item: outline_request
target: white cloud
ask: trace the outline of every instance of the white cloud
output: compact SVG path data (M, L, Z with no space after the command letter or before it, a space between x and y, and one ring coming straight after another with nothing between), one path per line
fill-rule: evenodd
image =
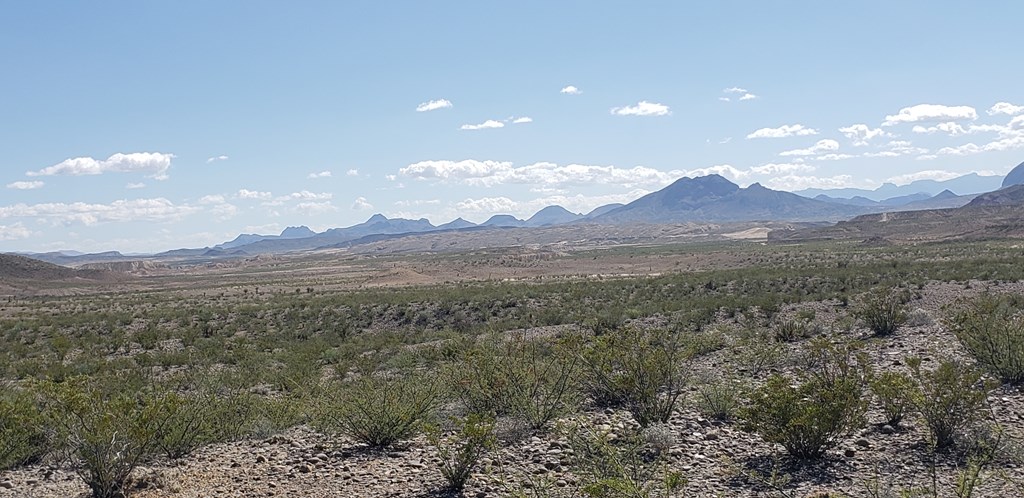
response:
M943 181L962 176L962 173L958 173L944 170L926 170L912 173L899 175L888 178L886 182L898 185L906 185L918 180L923 180L928 179L932 180Z
M884 146L888 149L880 151L863 153L864 157L898 157L908 155L925 154L929 152L928 149L917 147L908 141L898 140L900 141L891 141Z
M495 120L487 120L483 123L474 125L472 124L465 124L460 127L460 130L473 130L488 129L501 128L505 126L503 122Z
M785 173L804 172L813 172L816 168L810 165L799 163L769 163L763 165L750 168L750 172L757 174L765 175Z
M854 146L867 146L872 139L876 138L889 136L889 134L880 128L871 129L867 124L854 124L847 127L839 128L839 131L850 140Z
M125 188L128 189L138 189L145 188L146 184L145 183L137 182L131 182L127 184L126 184Z
M294 206L293 211L308 216L312 216L325 213L338 211L338 208L329 201L324 201L322 202L305 202L299 203Z
M563 87L559 92L563 94L574 95L578 95L582 93L577 87L570 85Z
M438 199L431 199L429 200L402 200L394 202L394 205L398 207L409 207L429 205L438 205L442 202Z
M416 108L416 112L424 112L436 110L446 108L450 108L454 105L451 102L445 99L440 99L436 100L432 100L419 104Z
M10 189L23 190L29 190L42 188L46 184L42 181L16 181L6 185L6 188Z
M218 161L224 161L229 159L229 156L225 155L221 155L217 156L211 157L206 160L207 164L212 163Z
M924 121L946 121L969 120L977 119L977 112L973 107L967 106L949 106L933 104L920 104L914 106L901 109L898 114L886 116L882 126L892 126L901 123L906 123Z
M134 221L155 222L164 222L177 221L188 215L196 213L203 209L197 206L177 205L164 198L120 200L107 204L92 204L80 202L70 203L17 204L0 208L0 218L23 217L32 217L55 224L68 224L77 223L92 225L109 222L130 222Z
M1016 115L1024 112L1024 106L1013 105L1013 104L1006 102L1000 102L993 105L987 112L990 115L1004 114L1009 115Z
M839 144L837 141L830 139L824 139L817 142L811 147L804 149L797 149L781 152L779 156L810 156L825 152L831 152L839 149Z
M739 87L730 87L732 88L727 88L723 89L723 93L740 93L745 94L749 91L747 89Z
M358 169L350 169L346 171L346 176L354 177L359 175L359 173Z
M718 100L725 102L729 102L732 100L728 97L721 96L717 98L719 99Z
M464 211L470 213L508 213L517 210L518 203L507 197L486 197L478 199L466 199L457 203L456 208L460 211Z
M828 153L815 157L814 160L823 161L833 161L844 160L853 158L857 157L856 155L844 154Z
M643 166L628 168L574 164L562 165L546 162L540 162L518 167L509 162L468 160L458 161L445 161L421 161L400 169L399 175L422 180L435 179L447 182L487 187L502 184L529 184L550 186L603 184L608 185L623 185L630 189L636 186L663 186L683 175L683 171L678 170L666 172Z
M955 122L945 122L929 127L915 125L912 129L913 133L926 134L932 134L941 132L953 137L968 134L972 134L988 132L997 132L1003 134L1007 131L1007 127L1000 125L977 125L971 124L965 127Z
M529 117L519 117L512 120L512 123L516 124L520 124L533 122L533 119Z
M796 191L810 188L827 189L853 187L863 187L868 185L862 184L857 184L852 175L840 175L829 177L788 175L774 178L762 183L765 186L772 189L790 191Z
M747 93L745 94L738 99L741 101L746 101L755 99L760 98L756 95L751 93Z
M645 101L641 101L633 106L615 107L610 110L611 114L623 116L665 116L671 114L670 108L662 104Z
M323 171L311 173L306 177L309 179L328 178L332 176L332 172L328 170Z
M365 197L359 197L355 199L352 208L354 210L366 210L373 209L373 205L369 203Z
M199 204L221 204L226 202L225 196L221 195L206 195L199 199Z
M971 155L983 152L1012 150L1024 148L1024 133L1020 133L996 140L980 146L973 143L969 143L955 147L944 147L937 152L941 155L953 155L960 156Z
M0 225L0 241L20 240L29 238L34 234L20 222L18 222L11 225Z
M274 200L282 202L296 200L328 200L333 198L333 194L328 192L318 193L311 192L306 190L303 190L299 192L295 192L284 196L279 196Z
M818 131L814 129L806 127L800 124L784 125L777 128L762 128L754 131L746 136L747 139L762 138L782 138L796 136L802 136L817 135Z
M143 152L126 154L118 153L112 155L105 160L99 160L89 157L80 157L67 159L55 165L33 172L27 172L27 176L77 175L97 175L110 172L129 173L150 173L149 176L157 180L164 180L168 178L167 171L170 167L173 154Z
M243 199L247 199L266 200L272 198L272 193L270 192L251 191L246 189L240 189L236 194L236 198Z
M476 214L475 218L481 221L494 214L510 214L523 219L527 218L543 208L552 205L559 205L572 212L585 213L590 211L599 206L615 203L628 203L650 192L644 189L635 189L628 192L593 196L579 195L568 196L564 195L553 195L521 201L514 200L507 197L468 198L455 204L455 211L447 213L446 220L455 215Z

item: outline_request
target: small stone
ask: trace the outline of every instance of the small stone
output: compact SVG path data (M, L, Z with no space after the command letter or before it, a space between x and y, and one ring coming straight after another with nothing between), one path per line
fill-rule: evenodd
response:
M855 456L856 455L856 451L852 449L847 449L844 451L844 455L849 458L851 458Z
M256 459L256 463L263 463L267 462L267 458L263 455L257 455Z
M311 466L306 464L302 465L298 465L297 470L301 473L309 473L313 470Z
M0 482L0 487L4 488L5 489L13 489L14 487L14 483L8 480L6 481Z
M719 436L717 432L708 432L703 438L707 441L715 441L719 439Z
M855 445L859 447L866 448L870 447L870 442L866 439L862 438L855 441Z
M881 434L892 434L895 432L895 428L893 426L886 424L887 425L883 425L880 429Z

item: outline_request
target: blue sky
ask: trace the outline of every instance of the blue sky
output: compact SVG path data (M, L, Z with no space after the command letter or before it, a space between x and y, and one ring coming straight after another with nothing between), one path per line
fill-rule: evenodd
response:
M1024 159L1024 65L1020 64L1018 31L1024 8L1019 2L870 1L864 2L397 2L380 1L320 2L98 2L10 2L0 22L0 251L109 250L140 252L212 245L244 232L276 233L287 226L305 224L317 231L361 222L377 211L391 217L426 217L438 225L460 215L477 223L498 212L524 217L551 203L582 212L610 202L626 202L684 176L717 172L742 185L758 182L776 189L881 185L970 173L1003 174Z

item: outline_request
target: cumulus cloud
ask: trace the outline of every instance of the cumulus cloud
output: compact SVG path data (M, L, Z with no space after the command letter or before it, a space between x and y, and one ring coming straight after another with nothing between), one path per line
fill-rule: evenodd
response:
M764 138L782 138L796 136L802 136L817 135L818 131L812 128L806 127L800 124L784 125L777 128L762 128L754 131L746 136L747 139Z
M173 154L143 152L126 154L117 153L104 160L99 160L89 157L80 157L67 159L55 165L36 171L30 171L25 174L29 176L71 175L75 176L88 175L97 175L110 172L127 173L149 173L149 176L157 180L164 180L168 178L167 171L170 167Z
M267 192L253 191L245 189L240 189L236 194L236 198L241 199L245 199L266 200L272 198L272 192Z
M309 179L328 178L332 176L332 172L328 170L324 170L326 171L316 172L311 173L306 177Z
M359 173L358 169L350 169L346 171L346 176L354 177L359 175Z
M138 189L145 188L146 184L145 183L137 182L131 182L127 184L126 184L125 188L128 189Z
M582 93L580 89L572 85L564 86L559 92L563 94L574 95L578 95Z
M863 184L858 185L852 175L838 175L830 177L804 176L796 175L787 175L773 178L763 183L766 187L773 189L788 191L796 191L811 188L828 189L854 187L861 186L867 186Z
M293 211L304 215L311 216L330 212L334 212L339 209L329 201L324 201L322 202L302 202L295 205Z
M751 93L746 93L739 98L740 101L746 101L756 99L760 97L756 95Z
M514 200L504 196L477 198L468 198L455 204L455 212L449 214L463 214L476 215L481 221L488 216L495 214L511 214L520 218L527 218L546 206L559 205L572 212L585 213L590 211L599 206L615 203L628 203L650 192L644 189L635 189L627 192L612 194L588 196L584 195L553 195L524 200Z
M778 174L788 174L796 172L813 172L816 168L810 165L801 163L769 163L759 166L751 167L750 172L763 175Z
M516 124L520 124L533 122L533 119L529 117L523 116L524 117L513 118L512 123Z
M221 155L217 156L211 157L206 160L207 164L212 163L218 161L224 161L229 159L229 156L225 155Z
M485 122L478 124L465 124L460 127L460 130L473 130L488 129L501 128L505 126L503 122L495 120L486 120Z
M447 108L451 108L453 105L451 102L445 99L439 99L437 100L432 100L419 104L416 108L416 112L424 112Z
M898 114L886 116L882 126L891 126L902 123L908 123L924 121L947 121L970 120L977 119L977 112L973 107L967 106L949 106L933 104L920 104L914 106L901 109Z
M177 205L164 198L149 199L120 200L107 204L93 204L80 202L72 203L17 204L10 206L0 207L0 219L16 217L32 217L55 224L67 224L78 223L86 225L93 225L110 222L131 222L135 221L154 222L165 222L178 221L189 215L204 210L199 206Z
M1006 102L1000 102L993 105L987 112L990 115L1004 114L1009 115L1015 115L1024 113L1024 106L1013 105L1013 104Z
M839 144L837 141L830 139L824 139L817 142L811 147L803 149L797 149L781 152L779 156L810 156L825 152L832 152L839 149Z
M6 241L26 239L31 237L34 234L20 222L18 222L11 225L0 225L0 241Z
M944 133L953 137L962 135L989 132L994 132L1005 133L1007 127L1000 125L977 125L971 124L965 127L955 122L944 122L933 126L927 127L919 125L915 125L912 129L913 133L925 134Z
M854 124L847 127L839 128L839 130L845 137L851 141L853 146L867 146L872 139L889 136L889 134L880 128L872 128L865 124Z
M42 181L16 181L6 185L6 188L10 189L23 190L29 190L42 188L46 184Z
M900 141L891 141L885 145L886 150L883 150L875 152L867 152L863 154L866 157L898 157L907 155L924 154L930 151L927 149L914 146L910 141Z
M946 155L963 156L976 154L984 152L1013 150L1021 148L1024 148L1024 133L1012 135L981 145L970 143L954 147L945 147L938 150L939 155Z
M611 114L623 116L665 116L671 114L670 108L663 104L646 101L641 101L635 105L631 106L615 107L610 110Z
M374 206L370 203L369 203L365 197L359 197L355 199L355 200L352 206L352 210L366 210L373 209Z
M540 162L518 167L511 162L470 160L454 161L423 161L411 164L399 170L399 175L421 180L434 179L452 183L459 183L477 186L489 187L501 184L530 184L551 186L604 184L609 185L623 185L629 188L636 186L663 186L681 176L684 172L678 170L666 172L643 166L628 168L576 164L562 165L546 162Z
M729 87L731 88L727 88L723 89L723 93L728 93L726 94L734 93L732 94L739 93L744 94L748 93L748 90L744 88L738 87Z
M816 157L813 159L820 161L833 161L844 160L857 157L856 155L831 153L827 153Z

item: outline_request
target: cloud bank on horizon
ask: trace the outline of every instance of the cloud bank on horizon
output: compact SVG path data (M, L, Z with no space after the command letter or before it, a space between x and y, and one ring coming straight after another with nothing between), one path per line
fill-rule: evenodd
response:
M13 97L0 133L5 139L0 206L0 251L95 250L151 251L217 244L246 231L274 232L294 224L321 230L358 223L378 211L390 217L428 218L437 225L461 216L477 223L497 213L525 217L552 203L580 213L611 202L628 202L684 176L719 174L744 186L755 182L780 190L877 186L926 179L945 180L969 173L1004 174L1024 158L1024 86L1024 66L985 62L1016 57L1011 38L1024 6L1008 6L997 15L962 6L935 7L930 27L906 22L920 14L914 7L874 0L844 14L845 23L836 26L834 9L814 5L795 10L763 6L744 13L721 6L635 6L650 22L624 25L598 7L582 12L533 0L506 6L411 6L398 17L378 5L316 4L272 7L235 26L213 21L238 14L232 7L189 0L174 6L155 6L132 13L76 6L58 14L33 4L17 5L0 24L0 46L29 47L23 57L13 58L0 92ZM858 31L865 23L904 30L907 38L972 25L956 54L927 44L893 52L891 40L863 39ZM102 19L116 20L111 33L77 33L69 28ZM429 26L459 18L461 28L440 33ZM549 32L549 36L500 37L494 33L524 31ZM797 75L781 68L803 67L812 59L816 70ZM78 67L75 79L37 77L64 73ZM676 30L680 18L690 20L693 30ZM271 44L264 33L286 31ZM738 46L759 46L763 51L736 51ZM864 41L856 48L845 42L854 36ZM116 74L107 67L134 68Z

